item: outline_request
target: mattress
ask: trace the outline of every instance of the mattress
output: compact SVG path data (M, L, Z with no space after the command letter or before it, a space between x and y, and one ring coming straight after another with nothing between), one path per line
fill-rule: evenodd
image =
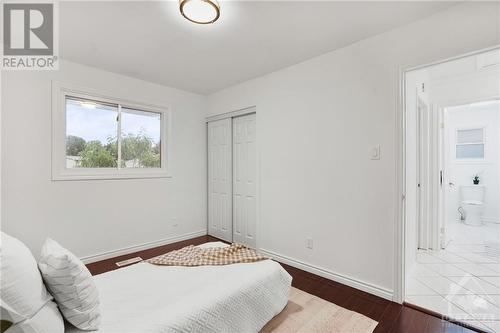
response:
M253 263L245 263L221 266L178 267L153 265L148 263L140 263L102 274L94 276L100 297L102 317L101 327L97 332L101 333L154 332L173 332L234 333L257 332L270 320L281 311L287 304L292 278L279 264L270 259ZM227 246L219 241L200 245L204 247ZM64 332L70 333L83 332L69 325Z

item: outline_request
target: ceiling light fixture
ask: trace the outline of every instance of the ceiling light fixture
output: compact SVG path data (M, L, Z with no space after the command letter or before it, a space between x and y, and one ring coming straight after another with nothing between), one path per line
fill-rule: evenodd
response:
M201 24L210 24L215 22L220 16L220 7L217 0L179 0L180 11L183 16L188 20L194 23Z

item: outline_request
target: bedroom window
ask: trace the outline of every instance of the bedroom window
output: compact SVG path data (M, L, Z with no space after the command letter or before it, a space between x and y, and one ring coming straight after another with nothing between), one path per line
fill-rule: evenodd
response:
M135 178L147 178L168 177L167 166L167 128L168 114L165 109L103 96L54 84L53 101L53 180L60 180Z
M458 129L456 133L456 158L461 160L466 159L484 159L485 150L484 137L484 128L473 128L471 129Z

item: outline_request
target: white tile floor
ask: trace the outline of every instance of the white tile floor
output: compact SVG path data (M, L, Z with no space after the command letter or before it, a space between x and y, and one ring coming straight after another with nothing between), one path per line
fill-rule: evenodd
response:
M472 227L454 222L450 228L453 239L445 250L435 251L427 251L419 250L417 256L417 263L407 277L406 286L406 301L413 304L423 307L451 318L463 321L487 331L500 333L500 225L489 224L481 227Z

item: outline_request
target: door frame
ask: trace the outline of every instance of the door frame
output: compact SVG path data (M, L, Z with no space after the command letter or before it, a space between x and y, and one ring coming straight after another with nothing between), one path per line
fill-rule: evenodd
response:
M259 245L261 237L260 238L261 230L261 156L260 158L261 151L261 137L258 133L259 116L256 105L252 105L244 108L205 117L206 141L206 148L207 154L206 158L207 168L206 172L207 176L207 188L206 192L207 196L207 219L206 223L207 227L207 235L208 233L208 221L209 207L208 202L209 198L208 187L208 130L208 123L214 121L230 118L230 119L251 114L255 114L256 119L256 123L255 127L256 131L256 197L257 195L256 204L256 233L255 248L260 249ZM231 150L232 148L232 141L233 139L231 134ZM231 169L233 165L231 161ZM232 212L231 216L231 220L233 216ZM231 173L233 176L233 169ZM233 209L232 205L231 209Z
M406 148L406 87L405 82L406 74L412 71L422 69L455 60L499 49L500 45L489 47L436 61L412 67L408 67L398 66L396 69L397 77L395 78L398 83L398 93L396 97L396 104L395 117L396 121L395 142L395 157L396 170L395 193L395 231L394 280L393 301L402 304L405 299L405 231L406 221L405 217L406 211Z

